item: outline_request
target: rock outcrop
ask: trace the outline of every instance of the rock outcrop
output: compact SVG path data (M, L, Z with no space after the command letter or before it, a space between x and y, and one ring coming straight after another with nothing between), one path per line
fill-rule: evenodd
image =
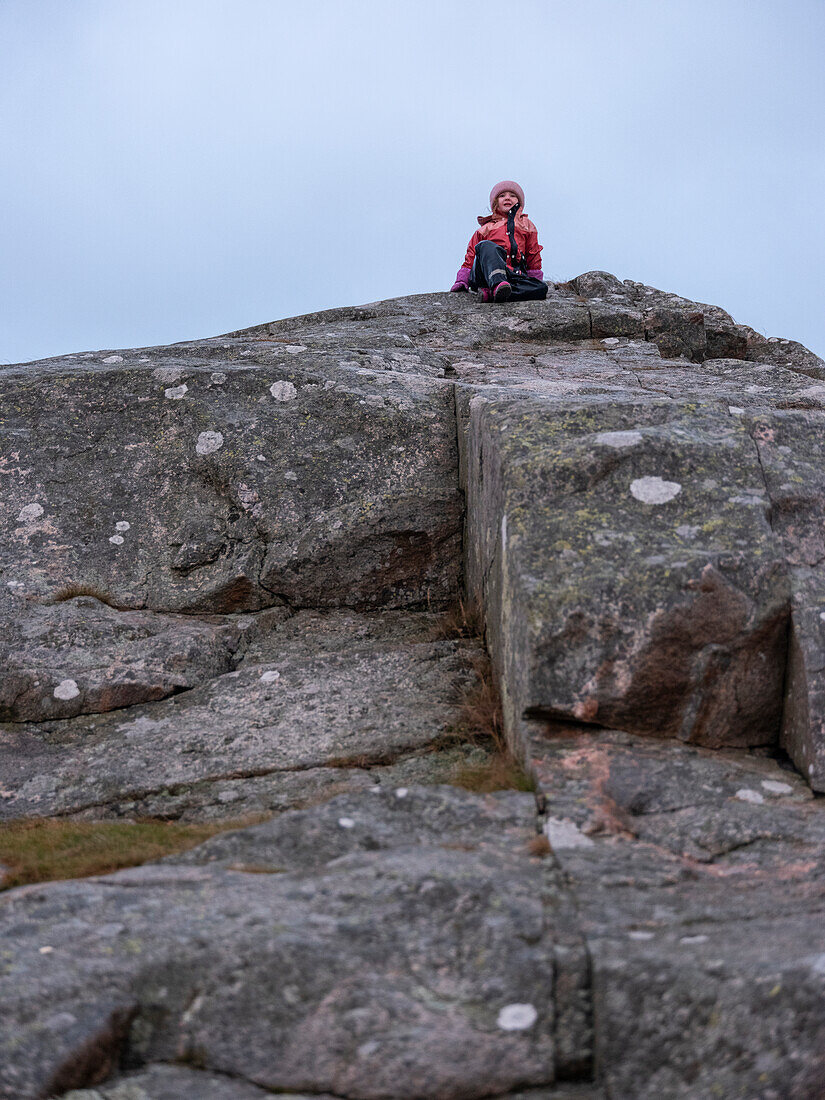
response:
M550 288L546 302L484 306L468 295L424 295L309 315L171 347L76 355L0 369L0 819L266 821L234 829L166 861L87 879L17 887L0 895L0 1097L132 1098L298 1096L656 1100L680 1097L815 1098L825 1093L825 934L822 930L825 756L825 363L795 342L766 339L719 310L597 271ZM460 740L467 700L485 685L482 640L445 628L441 614L460 598L480 611L511 753L527 768L536 792L471 793L450 784L486 751Z

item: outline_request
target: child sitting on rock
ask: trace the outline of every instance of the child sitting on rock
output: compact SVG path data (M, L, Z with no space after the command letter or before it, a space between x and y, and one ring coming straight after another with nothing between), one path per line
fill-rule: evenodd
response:
M490 194L491 214L478 217L479 228L470 240L464 261L457 273L451 292L476 291L482 301L504 302L510 299L544 299L548 293L541 267L541 250L536 227L523 212L524 196L522 188L514 181L504 180L495 185Z

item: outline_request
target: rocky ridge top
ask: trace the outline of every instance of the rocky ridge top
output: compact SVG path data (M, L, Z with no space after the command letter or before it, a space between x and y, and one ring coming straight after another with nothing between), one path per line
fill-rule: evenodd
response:
M794 341L767 339L715 308L595 271L550 288L546 302L484 306L468 295L423 295L314 314L170 347L89 353L0 369L2 818L234 820L243 815L277 815L164 862L103 877L13 889L0 896L6 948L0 969L0 1097L196 1095L239 1098L271 1091L355 1097L813 1097L824 1090L822 896L825 769L825 363ZM452 740L459 700L479 678L480 641L438 634L438 614L461 596L481 609L510 746L533 774L537 794L471 794L448 784L481 750Z

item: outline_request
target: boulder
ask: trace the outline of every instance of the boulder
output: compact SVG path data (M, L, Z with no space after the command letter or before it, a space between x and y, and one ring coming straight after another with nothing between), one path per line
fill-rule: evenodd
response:
M257 867L254 874L225 868L220 860L147 866L90 880L18 888L3 896L0 914L9 959L0 982L4 1010L0 1027L0 1096L24 1100L96 1082L118 1058L125 1067L177 1060L278 1093L329 1093L367 1098L479 1097L553 1084L557 1076L554 939L563 888L548 865L526 850L532 829L533 799L513 792L483 798L447 788L417 788L336 798L309 814L286 814L275 832L257 832L242 853Z
M343 368L330 356L296 356L274 343L263 356L255 349L206 342L195 349L155 349L151 355L132 354L121 366L104 365L113 358L0 371L0 449L5 491L0 513L2 575L23 594L49 598L79 585L115 606L177 612L234 612L285 603L294 606L442 606L456 595L462 506L456 490L456 447L452 390L424 376Z
M559 723L532 738L533 761L546 799L544 830L576 902L592 968L592 1007L596 1021L595 1056L607 1094L620 1100L690 1099L708 1096L810 1097L820 1095L825 1079L823 992L825 933L819 915L823 901L821 857L825 840L825 817L802 779L767 755L719 752L638 738L618 731L586 731Z
M770 504L754 443L741 420L712 403L682 405L658 400L497 400L475 395L470 408L468 476L468 574L475 597L487 608L488 639L503 687L506 720L517 743L522 718L561 718L713 746L775 743L780 730L790 591L784 558L769 523Z
M315 798L352 778L360 786L369 779L364 770L439 746L458 721L461 696L476 682L472 662L480 654L476 641L433 639L434 616L405 613L377 614L300 612L252 645L237 669L167 699L107 714L3 727L6 764L0 799L0 818L73 814L96 818L133 816L182 817L192 820L267 811Z
M0 622L1 817L208 820L232 829L179 857L97 878L22 887L0 893L0 1098L72 1095L81 1100L162 1100L179 1094L242 1100L258 1095L566 1100L818 1096L824 1092L822 873L825 820L812 788L825 791L823 361L792 341L767 339L714 307L597 271L549 287L546 301L484 305L471 295L421 295L283 320L172 347L89 353L0 369ZM487 795L446 787L467 764L503 762L467 736L468 718L496 733L496 702L475 628L475 604L483 617L511 751L522 757L536 792ZM435 616L461 593L465 605L446 619Z
M230 620L206 622L187 616L115 609L90 596L77 596L47 607L24 600L4 620L4 631L0 641L0 721L35 722L114 710L165 697L191 688L232 669L242 630Z

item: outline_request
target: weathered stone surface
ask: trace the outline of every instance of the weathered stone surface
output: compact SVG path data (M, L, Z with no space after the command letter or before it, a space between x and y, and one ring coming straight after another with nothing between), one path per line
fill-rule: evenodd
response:
M107 711L169 696L231 670L243 630L231 619L209 623L189 617L113 609L92 597L78 596L49 607L19 600L14 612L4 618L4 629L0 641L0 721L39 721Z
M274 341L267 350L207 341L194 347L155 349L114 369L89 361L0 370L0 468L5 476L0 521L2 577L23 593L47 597L65 585L88 585L117 605L157 610L229 612L278 604L371 607L441 604L455 595L458 571L461 507L456 488L456 439L451 388L425 377L342 367L328 354L296 357Z
M0 1095L26 1097L88 1086L107 1100L179 1094L250 1097L262 1089L317 1095L644 1100L708 1096L819 1097L823 1085L822 807L807 785L771 758L779 737L814 788L825 787L822 437L825 363L792 341L766 339L720 310L598 271L549 288L547 302L485 306L468 295L425 295L306 316L169 348L82 355L0 370L0 611L7 705L20 707L0 729L0 799L4 815L224 819L302 809L216 839L182 859L98 879L17 889L0 897L3 1044ZM476 683L477 643L436 638L431 615L459 592L462 524L466 580L483 608L512 742L534 761L548 845L531 835L530 797L416 788L445 779L484 750L450 743L459 694ZM50 700L11 680L54 678ZM761 753L696 747L766 745Z
M184 1066L158 1064L115 1081L105 1083L93 1089L74 1089L65 1094L65 1100L183 1100L186 1096L200 1100L259 1100L271 1094L245 1082L196 1070ZM291 1093L285 1095L285 1100L309 1100L308 1096ZM317 1100L331 1100L331 1097L317 1096Z
M510 793L482 798L446 788L418 788L334 799L317 809L310 837L307 814L284 814L275 833L258 833L249 853L260 873L252 874L199 864L146 866L96 879L9 890L0 900L5 958L0 994L5 1009L0 1027L0 1095L20 1100L42 1095L52 1080L72 1082L70 1069L116 1006L130 1021L127 1037L108 1041L108 1056L117 1050L124 1065L193 1058L206 1071L225 1073L273 1091L316 1092L367 1098L481 1097L523 1087L552 1085L555 1076L553 960L554 912L563 891L546 863L528 854L533 804L531 796ZM320 855L317 841L331 834L335 838Z
M110 714L35 725L4 727L6 785L0 793L0 813L5 818L83 813L87 816L183 816L191 820L282 808L286 797L305 802L348 780L346 770L386 763L439 742L457 718L459 697L476 679L470 663L478 651L476 643L431 639L434 616L409 614L370 615L302 612L290 619L248 655L238 669L172 698Z
M541 714L716 746L775 743L780 725L790 591L783 558L768 521L769 503L756 448L742 421L710 404L687 408L658 400L565 402L489 400L477 395L471 404L468 500L469 578L474 592L487 609L489 640L505 689L506 716L517 738L521 717Z
M184 1100L254 1100L273 1094L239 1080L216 1075L182 1066L157 1064L92 1089L73 1090L65 1094L65 1100ZM595 1086L570 1085L547 1089L532 1089L508 1093L492 1100L606 1100L603 1091ZM330 1094L279 1092L280 1100L338 1100Z
M596 1020L596 1066L609 1096L618 1100L744 1096L772 1098L819 1096L825 1081L825 930L823 926L825 819L821 805L795 773L779 768L773 759L650 742L611 732L592 734L558 726L549 739L534 732L532 755L547 797L546 834L575 897L591 959L593 1007Z
M771 522L788 562L792 591L792 616L782 735L782 744L816 791L825 791L825 414L821 411L782 410L758 412L749 417L750 429L756 443L771 502Z

